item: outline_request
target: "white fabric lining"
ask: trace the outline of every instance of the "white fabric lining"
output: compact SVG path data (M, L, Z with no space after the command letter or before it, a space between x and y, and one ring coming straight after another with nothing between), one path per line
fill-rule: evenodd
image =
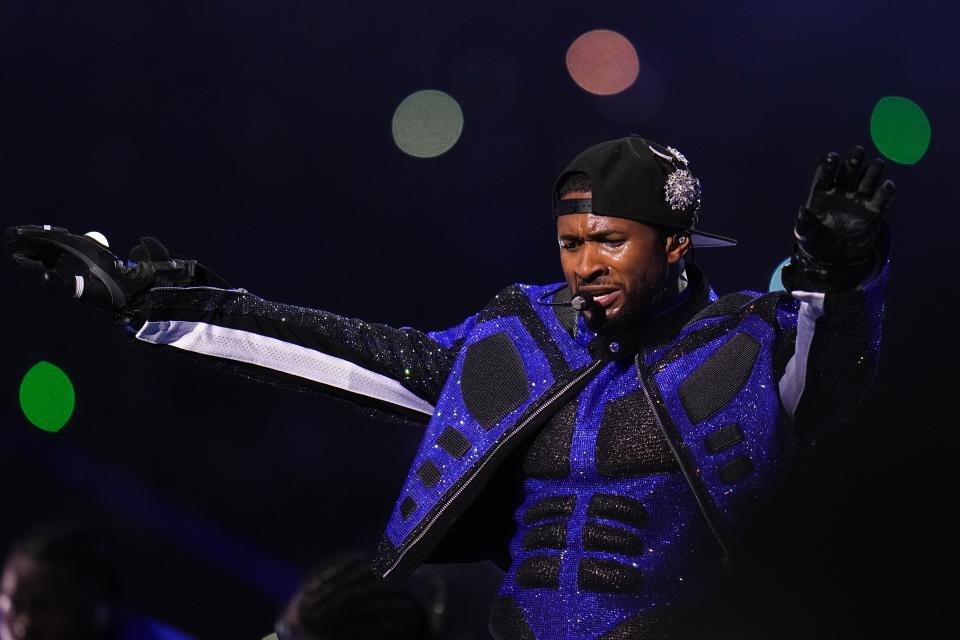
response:
M788 363L784 374L779 383L780 398L783 406L792 418L798 406L805 386L807 371L807 363L810 347L814 336L816 320L823 315L825 293L819 292L793 291L793 297L801 302L798 318L797 333L795 344L795 352Z
M153 344L170 346L197 353L243 362L289 374L410 409L429 415L433 413L433 406L405 388L397 381L384 375L365 369L354 363L298 345L246 331L222 327L208 323L184 321L154 321L145 323L136 334L136 339Z

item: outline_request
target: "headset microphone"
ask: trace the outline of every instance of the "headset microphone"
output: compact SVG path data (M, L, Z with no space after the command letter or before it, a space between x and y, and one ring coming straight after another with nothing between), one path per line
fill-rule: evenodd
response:
M591 294L583 292L575 295L567 302L548 302L543 299L556 293L564 287L558 289L547 293L540 297L536 302L541 305L546 306L569 306L579 313L584 314L589 311L591 314L584 316L588 328L595 331L601 327L606 320L605 308L601 305L597 303Z
M589 311L590 315L584 315L587 327L594 331L598 330L604 323L606 319L605 308L594 300L593 296L587 293L579 293L571 299L570 304L577 311L582 314Z

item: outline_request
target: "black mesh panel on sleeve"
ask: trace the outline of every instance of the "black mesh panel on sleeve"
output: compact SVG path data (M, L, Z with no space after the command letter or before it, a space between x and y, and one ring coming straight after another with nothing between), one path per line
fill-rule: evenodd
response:
M356 319L343 317L326 311L268 301L241 290L226 290L204 287L155 287L147 293L148 316L151 321L183 320L204 322L227 328L242 330L309 348L342 359L393 379L418 396L435 405L457 355L455 350L444 348L425 333L409 328L400 329Z

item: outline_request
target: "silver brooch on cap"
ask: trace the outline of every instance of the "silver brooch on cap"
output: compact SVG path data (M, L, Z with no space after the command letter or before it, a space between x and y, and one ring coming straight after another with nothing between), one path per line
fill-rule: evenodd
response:
M693 177L688 169L684 168L673 171L668 175L664 187L666 200L673 210L685 210L694 205L694 219L700 206L701 188L699 180Z

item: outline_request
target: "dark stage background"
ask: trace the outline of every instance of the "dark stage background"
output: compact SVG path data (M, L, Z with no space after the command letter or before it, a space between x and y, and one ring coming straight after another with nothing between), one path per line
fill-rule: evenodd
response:
M792 220L821 153L870 143L869 114L884 95L906 96L924 107L932 126L932 145L918 164L888 166L899 192L889 219L896 235L880 376L856 421L801 461L783 498L757 532L758 545L717 607L734 637L920 637L946 619L953 604L956 536L946 517L954 511L957 449L952 308L957 295L953 240L958 232L956 187L958 17L949 3L894 2L544 3L98 2L2 1L0 11L0 223L60 224L75 232L103 231L121 256L143 235L153 235L260 296L392 324L433 330L458 323L509 282L548 282L560 279L548 198L556 174L573 155L594 142L635 132L682 149L705 186L702 228L739 238L740 247L697 253L717 292L766 288L771 271L790 252ZM418 443L418 429L372 421L327 398L286 393L137 348L103 315L39 290L37 277L1 263L3 355L0 376L0 547L36 521L82 517L104 530L122 565L129 599L139 609L203 638L261 638L304 570L338 548L374 548ZM564 54L574 38L595 27L617 30L637 46L643 82L625 96L601 98L582 91L565 71ZM431 160L404 155L391 138L391 119L399 101L420 88L446 91L463 107L464 132L452 150ZM19 409L18 387L27 369L44 359L66 370L77 390L76 412L63 430L52 435L30 426ZM494 569L470 566L447 572L452 611L483 638L486 610L499 578Z

